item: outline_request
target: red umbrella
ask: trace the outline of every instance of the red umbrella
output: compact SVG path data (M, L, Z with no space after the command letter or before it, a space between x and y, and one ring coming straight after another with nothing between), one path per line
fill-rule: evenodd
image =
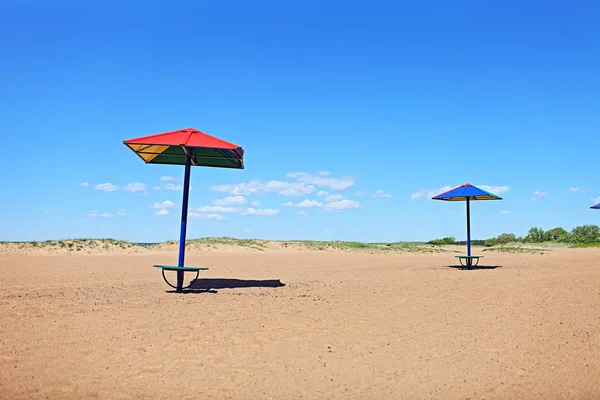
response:
M177 275L177 291L182 291L184 266L189 191L190 171L192 166L199 166L244 169L243 159L244 151L240 146L209 135L193 128L188 128L179 130L127 140L122 142L149 164L168 164L185 165L179 254L178 267L182 269Z

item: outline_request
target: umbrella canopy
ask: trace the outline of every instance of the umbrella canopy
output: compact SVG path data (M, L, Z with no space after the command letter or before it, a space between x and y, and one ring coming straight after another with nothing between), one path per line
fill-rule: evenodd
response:
M600 209L600 203L597 204L590 207L590 208L595 209Z
M194 128L187 128L174 131L126 140L123 143L140 157L147 164L164 164L185 165L179 253L178 267L182 269L177 271L177 292L182 291L184 267L189 192L190 172L192 166L244 169L243 159L244 151L240 146L209 135Z
M152 164L165 164L186 165L187 156L191 156L191 165L200 166L243 169L243 149L237 145L209 135L193 128L187 128L179 130L127 140L123 142L147 163Z
M470 228L470 200L502 200L502 198L496 195L479 188L468 183L462 185L433 197L434 200L453 201L466 201L467 219L467 256L471 258ZM467 265L471 265L470 259L467 260Z
M455 201L478 200L502 200L502 198L496 195L479 188L468 183L457 187L434 197L432 199L436 200Z

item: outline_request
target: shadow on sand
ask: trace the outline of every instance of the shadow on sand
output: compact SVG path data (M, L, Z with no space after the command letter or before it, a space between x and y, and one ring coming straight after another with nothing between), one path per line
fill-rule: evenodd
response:
M469 267L461 265L451 265L446 267L455 269L464 270L483 270L500 268L503 266L491 266L481 265L473 266Z
M223 278L201 278L193 281L189 287L183 290L183 293L217 293L217 289L255 288L276 288L286 286L279 279L267 280L247 280ZM168 291L172 293L176 291Z

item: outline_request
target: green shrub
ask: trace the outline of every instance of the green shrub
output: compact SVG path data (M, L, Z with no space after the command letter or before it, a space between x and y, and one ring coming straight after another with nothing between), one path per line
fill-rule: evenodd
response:
M444 237L446 238L439 239L435 239L428 242L427 243L427 244L438 245L450 245L455 243L455 238L453 237Z

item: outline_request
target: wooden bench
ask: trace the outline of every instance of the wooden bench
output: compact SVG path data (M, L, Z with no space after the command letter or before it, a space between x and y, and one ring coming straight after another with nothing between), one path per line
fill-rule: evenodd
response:
M485 256L456 256L454 257L458 258L462 266L470 267L478 265L480 258L482 258ZM463 260L465 260L466 264L463 264ZM475 264L473 264L473 260L476 260Z
M161 265L153 265L153 267L162 269L162 275L165 282L172 288L177 289L177 286L172 285L165 277L165 270L169 271L182 272L196 272L196 276L188 286L181 288L184 289L189 288L192 284L199 276L199 271L203 270L207 270L210 268L198 267L185 267Z

